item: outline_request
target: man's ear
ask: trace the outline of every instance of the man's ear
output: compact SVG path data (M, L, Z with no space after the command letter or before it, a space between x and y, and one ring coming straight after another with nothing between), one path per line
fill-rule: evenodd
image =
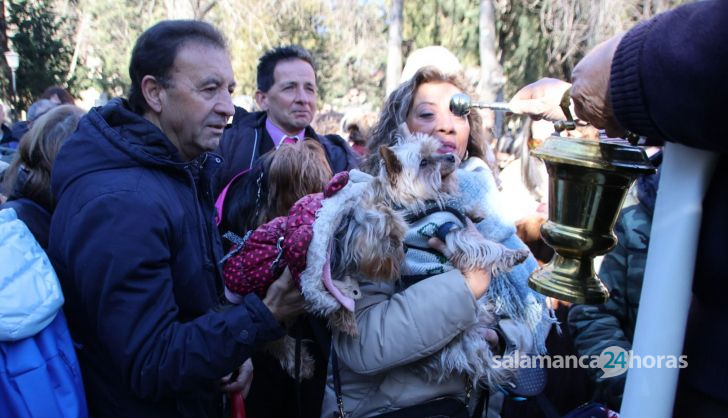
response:
M160 113L162 109L162 96L164 91L163 87L154 76L146 75L141 81L140 85L142 94L149 107L156 113Z
M268 102L266 93L259 90L257 90L255 94L255 100L258 106L261 110L265 111L269 110Z
M395 153L388 147L384 145L380 145L379 152L383 160L385 169L387 172L390 182L390 183L395 184L397 178L402 171L403 168L401 163L398 159Z

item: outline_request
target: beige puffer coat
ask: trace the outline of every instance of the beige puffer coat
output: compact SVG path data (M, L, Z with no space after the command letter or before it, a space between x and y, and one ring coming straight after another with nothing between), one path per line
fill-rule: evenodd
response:
M466 382L464 376L456 376L442 383L429 383L410 368L411 364L437 352L464 330L476 322L478 306L461 273L455 270L422 280L397 294L393 285L379 283L361 282L362 297L357 303L356 307L359 336L355 338L335 331L332 339L338 358L345 409L352 418L371 416L395 410L445 396L452 396L465 400ZM331 364L321 416L330 418L337 409Z

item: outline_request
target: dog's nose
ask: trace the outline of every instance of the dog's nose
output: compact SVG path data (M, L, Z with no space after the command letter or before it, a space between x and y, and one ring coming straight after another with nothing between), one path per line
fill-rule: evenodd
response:
M447 162L454 163L456 160L455 155L450 153L445 155L445 159Z

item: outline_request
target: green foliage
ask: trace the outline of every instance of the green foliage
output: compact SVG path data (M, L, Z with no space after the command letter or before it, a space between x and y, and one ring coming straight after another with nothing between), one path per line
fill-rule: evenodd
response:
M128 70L129 61L134 43L143 30L164 17L164 8L156 2L148 2L141 0L84 0L79 3L82 17L88 23L83 34L84 44L84 52L82 58L87 78L92 86L112 97L125 95L130 85Z
M503 8L497 9L496 27L498 34L498 48L501 54L500 58L507 81L505 88L505 97L511 97L520 87L547 75L562 79L564 74L550 74L546 71L547 65L547 41L540 28L538 1L534 4L530 4L526 1L507 1Z
M72 78L66 84L66 79L73 51L68 42L73 38L70 28L75 24L69 19L58 16L49 2L45 0L19 0L8 3L9 25L17 30L11 39L15 50L20 56L20 65L17 71L16 79L18 99L18 108L26 108L48 87L52 85L62 85L66 87L73 93L76 89L76 80Z
M493 0L497 14L498 46L501 55L500 59L506 76L505 96L509 97L524 85L546 76L568 80L575 65L586 53L598 43L631 28L637 21L648 18L657 13L677 6L690 0L665 0L658 2L647 0Z
M233 67L239 86L237 93L252 96L255 91L257 59L264 51L279 45L297 43L310 50L318 63L320 104L330 104L337 110L364 102L376 111L384 99L384 73L387 49L387 0L206 0L195 2L197 9L205 10L204 19L218 26L229 40ZM14 33L13 44L22 57L17 81L24 107L49 84L65 84L74 47L78 46L77 65L67 86L73 92L91 86L112 96L124 95L129 88L128 65L133 43L142 31L163 18L179 14L177 9L185 0L146 1L140 0L15 0L8 3L9 28ZM489 0L495 6L498 55L506 77L505 96L510 96L518 88L543 76L568 78L574 65L595 43L632 26L636 22L687 0ZM415 49L431 45L441 45L452 50L467 71L479 66L479 24L480 0L420 0L403 2L403 59ZM8 92L7 82L2 80L4 92Z
M446 47L457 56L463 65L469 66L478 65L479 61L479 0L427 0L405 2L403 14L403 53L406 58L413 50L432 45L440 45Z
M331 103L344 96L354 87L366 92L368 99L379 105L383 97L382 76L376 72L384 66L386 38L381 10L374 4L352 0L342 0L335 2L324 0L260 0L242 3L234 0L221 0L209 15L209 20L218 25L229 38L233 67L239 86L238 93L251 96L255 94L257 59L266 51L277 46L289 44L298 44L309 50L314 56L318 69L319 99L321 103Z

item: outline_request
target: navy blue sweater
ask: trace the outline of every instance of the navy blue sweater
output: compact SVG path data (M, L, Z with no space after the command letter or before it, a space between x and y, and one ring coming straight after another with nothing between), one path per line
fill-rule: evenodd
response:
M692 147L716 151L720 156L703 203L703 216L694 276L693 295L685 348L690 366L683 370L683 378L694 389L728 404L728 363L724 358L728 340L725 325L728 321L728 305L724 302L728 291L725 268L725 257L728 251L725 238L728 233L728 142L725 138L725 103L728 93L728 0L706 0L683 6L639 24L624 36L615 54L611 70L610 95L615 115L624 128L655 139L679 142ZM669 309L669 301L665 301L665 309Z

